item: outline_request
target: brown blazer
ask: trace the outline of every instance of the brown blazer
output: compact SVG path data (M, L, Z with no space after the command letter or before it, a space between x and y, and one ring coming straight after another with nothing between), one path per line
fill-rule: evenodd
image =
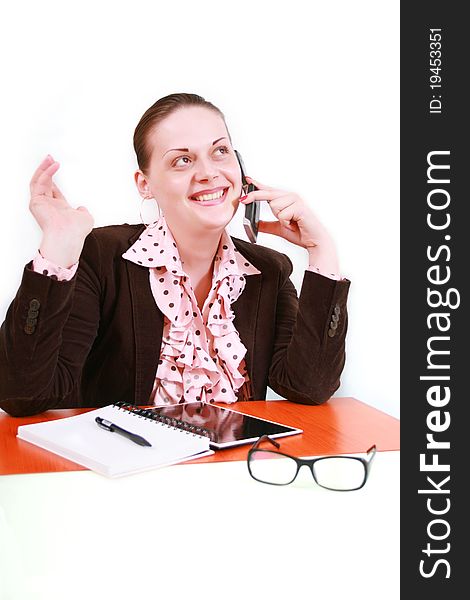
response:
M20 287L0 331L0 408L15 416L31 415L52 408L103 406L120 400L146 405L153 386L161 345L163 317L151 294L148 269L126 260L121 256L142 232L144 226L124 224L94 229L86 239L76 276L70 281L57 281L31 270L33 264L26 265ZM339 378L344 365L347 322L346 301L350 282L334 280L306 271L299 300L289 276L293 266L286 256L270 249L234 238L234 245L262 274L247 276L245 290L232 306L235 314L234 324L247 351L246 362L251 382L251 390L244 386L238 396L240 400L265 399L267 385L291 401L310 404L324 403L339 386Z

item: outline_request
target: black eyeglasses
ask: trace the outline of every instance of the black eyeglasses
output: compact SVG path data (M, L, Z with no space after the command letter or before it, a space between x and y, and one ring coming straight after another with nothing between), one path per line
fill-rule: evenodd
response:
M269 442L277 448L280 448L280 444L266 435L262 435L249 451L247 460L249 473L257 481L273 485L287 485L293 482L297 476L300 469L303 465L308 466L316 483L323 488L336 491L351 491L360 489L365 485L370 471L372 461L376 453L376 445L372 446L367 452L367 458L340 456L328 456L310 459L302 459L274 450L267 450L259 448L262 442Z

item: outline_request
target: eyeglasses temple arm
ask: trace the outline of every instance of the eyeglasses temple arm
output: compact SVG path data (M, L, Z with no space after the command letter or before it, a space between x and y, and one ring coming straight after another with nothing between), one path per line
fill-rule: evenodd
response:
M375 456L376 452L376 446L375 444L367 450L367 455L369 464L370 464Z
M253 447L253 449L256 449L262 442L267 441L271 442L276 448L280 448L280 444L276 441L272 439L267 435L265 434L259 438Z

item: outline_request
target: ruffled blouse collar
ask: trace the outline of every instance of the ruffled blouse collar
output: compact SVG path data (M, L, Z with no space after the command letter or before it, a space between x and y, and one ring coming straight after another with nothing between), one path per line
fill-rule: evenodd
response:
M230 305L239 298L245 286L245 277L261 273L235 247L229 235L224 231L215 257L211 290L200 312L193 290L182 265L175 240L162 215L158 222L144 230L139 238L122 256L126 259L149 269L150 285L156 303L170 324L163 339L160 360L165 362L165 379L177 386L180 382L182 389L180 394L186 402L199 399L209 390L206 398L232 402L236 401L235 391L244 383L245 378L240 371L240 364L244 358L246 351L233 324L234 314ZM213 340L206 335L206 326Z

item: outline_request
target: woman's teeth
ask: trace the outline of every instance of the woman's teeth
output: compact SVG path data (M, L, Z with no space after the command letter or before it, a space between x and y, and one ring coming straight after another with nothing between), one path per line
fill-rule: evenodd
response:
M206 194L199 196L193 196L192 198L197 201L206 201L218 199L222 197L225 192L225 189L211 194Z

